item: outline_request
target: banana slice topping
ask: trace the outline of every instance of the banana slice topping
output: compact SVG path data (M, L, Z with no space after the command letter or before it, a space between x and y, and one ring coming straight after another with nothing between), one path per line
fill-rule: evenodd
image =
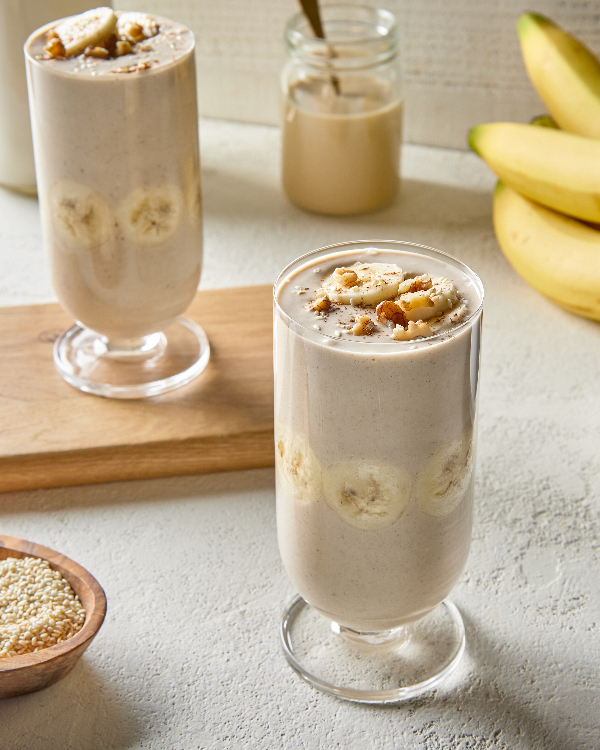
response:
M414 291L400 292L396 303L403 311L408 321L426 321L438 316L452 308L458 300L457 290L452 282L444 278L433 281L428 277L420 276L418 280L426 279L422 286L429 285L425 287Z
M178 230L184 211L184 198L181 190L175 185L164 184L156 187L136 189L123 201L117 211L117 220L125 238L134 243L144 246L156 246L164 243L171 239Z
M67 18L56 26L54 30L62 43L66 58L81 54L89 46L93 46L105 40L114 30L117 24L117 16L110 7L100 7L85 12L81 14Z
M467 308L465 301L460 297L452 281L446 278L433 279L427 274L412 276L406 279L400 267L394 264L358 262L348 267L339 267L322 280L321 287L316 290L315 300L307 305L307 309L314 311L318 316L327 317L330 310L339 311L331 305L359 307L365 311L351 311L348 325L344 326L344 321L338 319L341 326L356 336L372 336L381 332L376 323L392 329L391 338L403 341L432 336L445 326L459 322L465 315ZM367 308L375 308L374 314Z
M322 476L320 464L314 453L307 443L289 428L281 423L276 426L275 443L276 467L282 482L288 489L296 500L302 503L312 503L322 495Z
M158 25L153 17L147 14L139 12L124 12L120 14L116 23L116 28L119 38L134 44L157 35L159 30Z
M63 241L67 248L75 251L89 249L102 245L114 235L115 227L115 220L112 210L106 201L95 191L77 182L69 180L63 180L54 184L49 190L49 209L53 225L57 234Z
M333 273L323 280L321 288L332 302L339 304L352 305L358 305L374 307L384 300L391 299L397 294L400 283L403 279L403 273L399 266L392 264L382 264L378 263L364 264L357 263L347 268L336 268Z
M401 468L385 464L360 461L346 461L331 465L323 472L323 491L327 504L347 524L362 531L377 531L392 525L400 518L408 506L411 490L411 481L409 475Z
M471 478L473 470L472 436L468 433L440 449L427 463L417 483L417 503L420 510L430 516L439 517L449 515L459 506L465 497Z

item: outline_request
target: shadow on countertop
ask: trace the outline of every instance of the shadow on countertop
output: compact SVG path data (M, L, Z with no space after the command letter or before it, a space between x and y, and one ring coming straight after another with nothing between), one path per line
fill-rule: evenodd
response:
M576 693L561 682L579 671L576 664L556 665L547 660L540 664L540 656L544 650L525 652L516 641L501 643L491 640L462 611L467 643L467 653L472 665L470 673L461 676L448 691L427 693L409 702L383 707L382 711L399 713L398 720L405 725L407 719L412 719L414 735L426 750L466 747L472 750L586 750L595 750L592 707L590 698L590 722L587 728L575 724L570 717L582 714L582 707L575 709Z
M105 683L101 674L93 668L84 656L67 676L55 684L41 691L0 701L0 744L3 750L99 750L103 748L121 750L135 746L142 728L129 709L127 697L116 695L113 686Z
M306 224L307 220L354 226L358 225L395 226L406 225L416 229L426 229L430 227L447 228L469 224L477 220L491 226L492 195L488 190L475 190L446 184L403 178L398 195L390 206L362 214L333 216L306 211L291 204L281 187L269 181L258 182L238 173L212 169L203 174L203 205L206 218L239 218L241 226L248 221L250 225L266 221L273 227L284 221L289 227L290 221L299 220Z

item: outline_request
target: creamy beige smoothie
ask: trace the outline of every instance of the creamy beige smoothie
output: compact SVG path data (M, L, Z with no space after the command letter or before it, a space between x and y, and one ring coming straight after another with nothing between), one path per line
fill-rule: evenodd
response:
M275 408L278 540L284 566L294 586L310 605L340 625L360 631L389 630L420 618L437 606L455 586L467 559L472 527L474 439L482 286L468 268L441 253L409 245L373 242L326 249L323 254L299 260L283 273L275 288Z
M54 288L64 308L77 322L114 340L134 339L162 330L191 303L199 281L202 253L198 128L193 34L186 27L162 17L135 13L118 13L107 8L94 10L91 17L77 16L55 22L35 32L25 44L36 170L45 241L50 254Z
M393 96L389 85L374 78L344 76L338 92L328 79L303 80L290 87L284 106L284 117L282 135L282 176L284 189L290 200L300 207L325 214L351 214L364 212L389 204L394 198L399 188L400 151L402 132L402 102Z

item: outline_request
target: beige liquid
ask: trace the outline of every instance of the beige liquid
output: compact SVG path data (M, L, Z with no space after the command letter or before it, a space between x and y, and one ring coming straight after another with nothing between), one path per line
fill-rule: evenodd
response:
M338 266L351 266L354 261L395 263L411 274L429 273L450 278L467 304L467 315L475 314L481 301L480 292L466 275L445 263L413 253L396 253L385 250L374 256L364 252L322 257L291 274L278 289L277 302L291 320L280 314L275 315L275 401L276 429L311 451L321 472L340 462L367 462L396 467L407 473L412 483L410 500L400 519L382 529L369 531L354 528L329 506L322 493L300 497L292 492L277 462L277 519L279 546L286 573L300 594L315 608L339 624L358 630L386 630L419 619L443 600L454 587L466 563L471 537L473 498L472 472L451 512L435 516L422 511L419 501L420 480L430 475L432 461L455 440L472 441L474 430L479 315L471 323L428 340L392 342L387 328L373 337L334 336L338 319L348 316L346 312L333 312L325 322L307 307L322 279Z
M141 51L115 59L105 60L80 56L65 60L40 60L46 27L28 39L30 89L33 94L32 125L38 186L45 241L49 253L54 287L62 306L78 322L114 340L133 339L162 330L187 308L194 296L200 278L202 250L198 129L193 35L186 27L156 16L161 32L145 42ZM67 181L98 194L111 227L99 244L70 242L53 208L51 194ZM166 188L177 194L179 217L174 231L156 243L137 242L121 225L121 208L140 191ZM149 59L150 68L132 72L114 71Z
M329 214L355 214L385 206L393 200L398 191L402 118L402 103L398 100L390 102L390 92L374 79L343 80L341 94L337 95L328 82L300 82L291 87L284 108L282 174L285 192L293 203L308 210Z

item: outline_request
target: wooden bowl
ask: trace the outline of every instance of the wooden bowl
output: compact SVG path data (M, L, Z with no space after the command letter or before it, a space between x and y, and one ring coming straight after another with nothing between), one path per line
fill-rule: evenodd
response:
M0 534L0 561L9 557L21 558L31 556L44 559L67 580L79 598L85 611L85 620L82 629L66 641L36 652L0 659L0 698L16 696L40 690L58 681L70 671L96 635L102 624L106 613L106 597L100 585L83 567L61 554L43 546L20 539Z

